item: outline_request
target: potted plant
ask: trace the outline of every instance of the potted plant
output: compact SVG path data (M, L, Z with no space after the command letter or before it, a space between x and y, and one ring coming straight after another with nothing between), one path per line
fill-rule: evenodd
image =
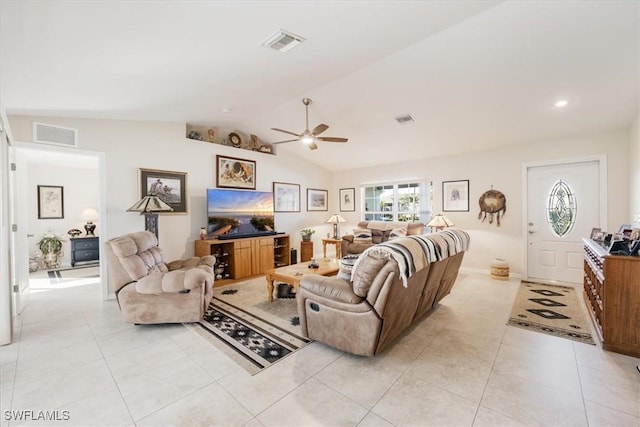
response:
M39 249L43 255L43 259L44 267L48 269L54 268L58 268L60 264L59 259L63 254L62 249L62 243L63 241L61 237L53 233L46 233L37 244Z
M315 233L315 230L309 228L305 228L300 231L302 238L303 241L309 241L311 240L311 236Z

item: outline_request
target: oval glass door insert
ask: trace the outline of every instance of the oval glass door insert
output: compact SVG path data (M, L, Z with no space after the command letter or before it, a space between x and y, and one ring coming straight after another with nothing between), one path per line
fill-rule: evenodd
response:
M557 237L562 237L570 232L575 223L577 211L577 206L575 196L568 183L560 179L551 189L549 196L547 211L547 220L552 230Z

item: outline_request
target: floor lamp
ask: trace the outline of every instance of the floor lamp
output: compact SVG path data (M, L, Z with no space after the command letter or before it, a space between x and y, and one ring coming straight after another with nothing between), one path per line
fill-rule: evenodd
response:
M137 202L126 211L131 212L138 212L145 215L145 230L149 231L155 234L155 235L158 240L158 216L157 212L164 212L173 211L173 208L160 199L157 195L147 195Z

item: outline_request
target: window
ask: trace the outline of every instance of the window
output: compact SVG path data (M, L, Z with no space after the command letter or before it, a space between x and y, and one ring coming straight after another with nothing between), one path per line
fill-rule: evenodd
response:
M362 199L364 208L363 216L363 220L398 221L407 221L405 222L418 221L424 222L431 216L432 196L432 187L431 183L409 182L411 183L382 184L371 186L366 186L362 188L363 195Z
M567 183L560 179L551 189L549 196L547 211L547 220L552 230L558 237L562 237L569 233L575 223L577 207L576 202L575 195Z

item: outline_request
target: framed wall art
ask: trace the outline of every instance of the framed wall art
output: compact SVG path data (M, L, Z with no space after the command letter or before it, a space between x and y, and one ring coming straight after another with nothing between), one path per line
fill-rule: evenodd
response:
M351 212L355 211L355 188L344 188L339 190L340 204L340 211L347 212Z
M469 180L459 180L457 181L443 181L442 186L442 201L443 211L469 211Z
M187 213L187 202L186 181L187 173L170 171L146 169L139 169L140 199L148 195L156 195L163 201L174 209L172 213Z
M216 157L216 186L220 188L228 188L247 189L256 190L256 161L218 155Z
M63 187L60 186L37 185L38 207L38 219L64 219L64 200Z
M273 182L274 212L300 212L300 185L291 183Z
M309 188L307 191L307 211L328 211L328 190L314 189Z

